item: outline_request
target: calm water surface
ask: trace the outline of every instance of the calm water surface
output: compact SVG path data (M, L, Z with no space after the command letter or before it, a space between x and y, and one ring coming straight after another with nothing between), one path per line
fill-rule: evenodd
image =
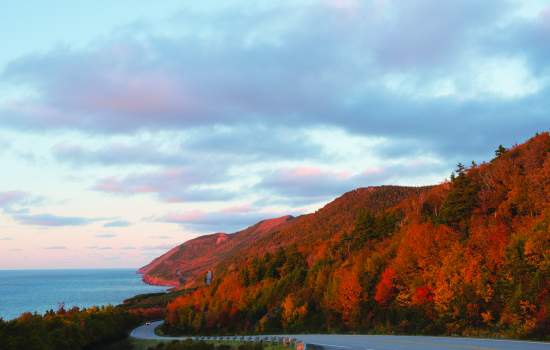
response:
M133 269L90 269L72 270L0 270L0 317L6 320L14 318L26 311L42 313L50 309L57 309L60 303L64 303L67 309L73 306L86 307L94 305L120 304L123 300L138 294L165 291L166 288L147 285L141 281L141 276Z

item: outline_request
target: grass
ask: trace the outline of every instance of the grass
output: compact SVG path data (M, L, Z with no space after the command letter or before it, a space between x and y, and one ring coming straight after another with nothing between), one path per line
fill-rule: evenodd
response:
M264 342L264 350L289 350L290 348L278 343L268 343ZM229 341L206 341L207 343L211 343L217 345L230 345L234 347L236 349L239 345L247 343L243 341L231 341L227 340Z
M153 347L160 343L173 341L171 340L152 340L134 339L130 339L134 350L146 350L150 347ZM207 343L218 345L229 345L236 349L237 349L239 345L247 343L243 341L233 341L227 340L229 341L204 341ZM264 350L288 350L291 349L281 344L278 344L264 343Z
M162 340L151 340L135 339L131 339L131 342L133 346L133 350L146 350L150 347L153 347L160 343L165 342L167 341Z

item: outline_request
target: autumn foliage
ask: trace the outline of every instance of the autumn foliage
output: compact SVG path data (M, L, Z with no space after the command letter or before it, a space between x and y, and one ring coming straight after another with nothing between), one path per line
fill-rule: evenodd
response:
M50 310L43 315L24 313L17 318L9 321L3 321L0 317L0 350L73 350L88 349L86 350L129 348L122 345L130 345L123 340L128 336L129 332L147 317L136 310L129 312L123 308L110 306L81 309L74 307L67 310L62 306L56 311Z
M395 281L396 277L396 273L393 268L389 267L383 272L379 281L376 286L375 296L374 297L377 303L383 306L387 306L394 298L396 291Z
M550 332L550 133L541 133L524 144L507 149L499 148L496 157L489 162L468 167L460 165L450 180L436 186L417 188L386 186L355 190L337 199L316 213L289 220L240 245L232 254L216 255L213 285L197 285L197 289L172 301L167 308L167 331L183 333L288 332L319 331L384 332L439 334L486 335L549 339Z

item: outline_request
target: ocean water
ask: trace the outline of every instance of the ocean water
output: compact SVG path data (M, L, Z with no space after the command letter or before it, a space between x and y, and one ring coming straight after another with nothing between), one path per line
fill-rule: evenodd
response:
M150 286L141 281L141 276L133 269L69 269L67 270L0 270L0 318L7 320L14 318L27 311L42 313L50 309L56 310L62 302L67 309L73 306L86 307L97 305L120 304L123 300L138 294L165 291L166 287Z

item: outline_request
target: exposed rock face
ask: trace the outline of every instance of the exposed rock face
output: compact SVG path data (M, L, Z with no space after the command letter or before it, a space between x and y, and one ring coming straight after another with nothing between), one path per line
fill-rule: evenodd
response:
M279 218L264 220L244 230L232 234L222 233L216 233L198 237L173 248L139 270L145 282L150 284L176 287L183 286L189 287L203 282L205 274L224 259L247 247L255 240L290 222L295 218L291 216L284 216Z
M163 286L178 287L180 283L176 280L169 280L145 274L143 276L143 281L148 284L152 285Z

